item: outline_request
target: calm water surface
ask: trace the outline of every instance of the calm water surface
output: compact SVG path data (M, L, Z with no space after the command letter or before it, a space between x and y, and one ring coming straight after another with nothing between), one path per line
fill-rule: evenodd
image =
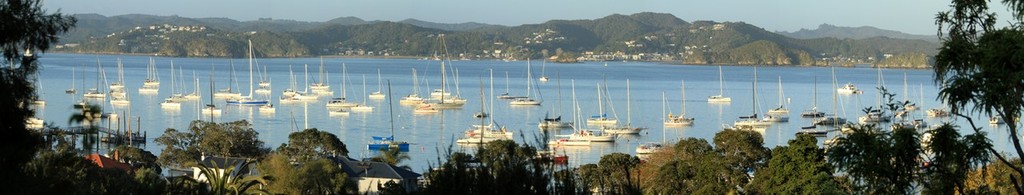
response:
M402 59L324 59L325 74L337 98L342 96L342 63L347 66L346 96L350 101L363 102L375 107L375 111L340 117L329 117L325 106L327 97L304 103L277 103L282 91L289 86L289 66L294 71L298 90L305 89L304 65L308 65L310 82L320 80L320 58L294 58L290 59L259 59L258 64L267 68L273 91L269 98L278 107L275 114L260 114L255 107L225 105L225 100L213 100L224 112L215 121L249 120L267 147L275 148L286 141L289 133L306 128L315 128L336 134L348 147L352 158L371 157L376 154L365 147L372 136L390 135L390 117L386 100L369 100L365 94L378 90L377 69L385 81L390 80L394 107L395 138L413 143L408 164L420 173L431 164L437 164L438 154L451 146L455 150L472 151L476 147L453 144L471 125L481 123L472 115L481 110L481 90L485 94L485 101L492 101L490 97L507 91L513 95L526 95L527 61L456 61L451 64L459 73L456 93L469 101L461 110L446 110L436 114L412 114L413 107L398 104L398 98L413 92L412 68L418 71L421 96L426 97L430 89L440 88L440 65L438 61ZM571 121L572 83L575 83L575 96L584 117L598 113L597 85L608 86L612 105L605 105L606 112L625 124L630 117L634 126L645 126L649 129L638 135L621 136L615 143L596 143L588 147L558 148L570 155L571 164L596 163L602 155L617 152L633 154L636 146L646 142L674 141L682 138L693 137L711 140L724 124L731 125L738 117L754 113L753 89L754 68L745 66L723 66L724 94L734 100L728 104L708 104L705 97L719 94L718 66L671 65L642 62L623 62L564 64L533 62L532 67L534 81L541 74L549 76L552 80L538 83L539 93L531 95L544 101L542 106L525 107L508 105L507 101L494 99L493 120L515 131L516 142L536 145L542 132L537 127L538 121L546 115L560 115ZM137 90L146 76L149 57L143 56L48 54L42 58L40 95L49 102L36 115L59 126L67 126L67 119L73 111L71 104L80 100L85 89L106 86L97 73L97 61L102 64L108 84L117 80L117 60L122 59L125 83L132 103L127 107L111 107L108 99L94 102L103 104L106 111L122 113L130 110L132 117L139 117L150 142L145 149L158 154L162 147L152 141L167 128L186 129L191 120L210 120L199 113L199 107L210 102L210 76L218 89L231 85L231 66L233 62L239 90L248 93L248 63L246 59L155 58L162 86L157 95L140 95ZM877 105L878 70L869 68L835 68L837 83L853 83L866 93L858 95L839 95L833 105L832 69L816 67L758 67L757 72L757 110L761 113L778 106L779 79L781 79L785 105L791 111L789 123L776 123L763 132L766 147L785 145L799 127L807 126L812 120L799 117L799 112L812 108L815 83L817 79L817 106L821 111L838 115L855 121L864 107ZM896 100L909 99L925 109L939 107L931 70L888 70L882 70L884 85L897 95ZM195 91L193 73L199 80L199 90L205 96L199 101L183 102L180 110L164 110L158 104L172 93L170 66L171 60L184 74L184 93ZM680 112L680 83L686 81L686 114L697 119L694 126L669 128L662 126L664 108L676 113ZM1005 131L980 123L986 129L997 148L1010 149ZM64 89L72 87L72 71L75 66L77 95L64 94ZM631 109L627 109L626 79L630 81ZM927 118L929 124L937 124L952 118ZM662 92L667 94L669 107L662 107ZM568 134L572 130L556 130L549 133ZM912 114L917 118L924 118L922 110ZM908 93L904 93L904 74L908 84ZM363 76L366 76L366 93L363 92ZM492 94L490 70L494 72Z

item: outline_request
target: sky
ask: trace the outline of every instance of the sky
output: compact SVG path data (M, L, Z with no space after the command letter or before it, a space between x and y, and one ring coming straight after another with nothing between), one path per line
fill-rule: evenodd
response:
M823 23L850 27L869 26L921 35L933 35L938 31L933 19L937 12L949 10L949 1L933 0L715 0L708 1L672 0L508 0L501 1L491 0L157 0L43 0L44 9L71 14L95 13L110 16L129 14L172 15L197 18L204 17L217 17L245 21L261 18L288 19L302 21L326 21L334 18L352 16L367 20L397 21L412 18L431 22L448 23L476 22L511 26L542 23L554 19L594 19L613 14L630 14L642 12L670 13L686 21L703 20L745 22L773 31L796 31L802 29L813 29ZM991 10L1002 16L1009 16L1004 5L993 3Z

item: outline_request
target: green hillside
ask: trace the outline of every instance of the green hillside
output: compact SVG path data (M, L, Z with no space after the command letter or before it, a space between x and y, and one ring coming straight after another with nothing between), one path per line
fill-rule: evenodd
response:
M67 41L76 45L59 49L68 52L126 53L151 53L172 56L209 57L241 57L244 53L246 40L252 39L262 57L288 57L330 55L387 56L419 56L428 57L443 54L440 38L443 34L449 52L454 58L477 59L539 58L559 55L562 62L573 62L579 60L629 60L674 61L679 63L704 64L823 65L833 63L851 64L858 63L885 63L889 66L916 67L926 64L939 45L927 41L878 37L862 39L842 39L832 38L796 39L767 31L762 28L741 22L684 21L670 14L654 13L639 13L630 15L613 15L591 20L554 20L543 23L506 27L466 23L483 27L457 31L428 28L407 23L374 21L370 22L351 17L341 18L322 23L274 20L243 22L213 18L195 19L172 17L117 17L87 16L80 28L66 36L78 38ZM123 29L100 37L81 35L87 33L104 32L100 29ZM174 30L183 26L204 30ZM431 22L429 26L445 26ZM465 28L458 26L448 26L444 28ZM165 25L171 23L188 25Z

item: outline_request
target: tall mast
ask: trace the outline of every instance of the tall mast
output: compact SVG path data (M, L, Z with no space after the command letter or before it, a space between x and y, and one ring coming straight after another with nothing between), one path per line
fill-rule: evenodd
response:
M597 83L597 93L599 108L599 113L597 114L601 115L602 118L605 118L603 108L603 103L602 98L601 87L600 83Z
M778 86L779 87L778 96L779 96L778 99L780 108L782 108L783 104L783 96L782 89L781 76L778 77L779 81Z
M631 101L630 95L631 97L630 88L630 84L629 79L626 80L627 90L627 127L630 126L631 126L631 105L630 101Z
M342 72L343 73L342 78L343 83L341 87L342 87L342 96L340 96L344 99L347 99L347 79L348 81L347 72L347 67L345 63L343 63L343 67Z
M685 81L681 81L681 109L682 109L680 117L681 116L685 116L686 112L685 105Z
M248 44L249 48L248 47L249 75L249 88L250 90L248 95L251 99L252 98L253 90L253 56L253 51L252 44L251 40L248 40Z
M490 87L490 96L489 94L490 100L490 106L489 110L493 113L488 113L490 116L491 120L491 124L495 123L494 122L494 107L493 109L494 103L494 95L493 83L494 85L493 78L493 68L489 69L489 75L490 83L489 81Z
M526 97L528 98L530 97L531 85L532 81L531 66L530 59L528 59L528 61L527 68L528 66L527 73L527 90Z
M719 66L720 80L720 96L724 96L724 84L723 77L722 68L723 67ZM755 73L756 75L756 70Z

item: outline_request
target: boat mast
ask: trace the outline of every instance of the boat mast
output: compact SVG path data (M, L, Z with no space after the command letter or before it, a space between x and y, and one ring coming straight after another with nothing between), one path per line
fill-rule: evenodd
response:
M605 115L605 114L603 110L603 102L601 97L602 95L601 91L601 87L600 83L597 83L597 93L599 108L599 113L598 113L602 119L607 117Z
M681 82L681 109L682 109L680 117L682 117L686 115L685 102L685 80L684 80L682 81Z
M248 40L248 46L249 46L248 50L248 54L249 60L248 58L249 64L249 88L250 90L248 95L251 99L252 98L253 90L253 52L252 44L251 40Z
M631 97L630 88L630 84L629 79L626 80L627 94L627 125L625 126L630 127L631 125L631 104L630 102L631 100L630 95Z
M779 89L778 93L779 99L778 98L779 104L779 108L782 108L783 106L783 94L782 89L781 76L778 77L779 84L778 82Z
M530 59L528 59L527 70L527 90L526 97L529 98L530 96L531 85L532 81L531 66Z
M722 68L723 67L719 66L720 80L720 97L724 96L724 90L723 77Z

